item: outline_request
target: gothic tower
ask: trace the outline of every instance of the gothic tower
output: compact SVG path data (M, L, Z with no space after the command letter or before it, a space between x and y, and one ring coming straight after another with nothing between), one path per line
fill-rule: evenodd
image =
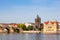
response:
M41 19L38 14L37 17L35 19L35 26L38 28L42 27L41 26Z

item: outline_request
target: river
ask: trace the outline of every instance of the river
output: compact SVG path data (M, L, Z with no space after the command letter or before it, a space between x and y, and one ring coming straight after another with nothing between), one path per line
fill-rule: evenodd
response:
M0 40L60 40L60 35L58 34L4 34L0 33Z

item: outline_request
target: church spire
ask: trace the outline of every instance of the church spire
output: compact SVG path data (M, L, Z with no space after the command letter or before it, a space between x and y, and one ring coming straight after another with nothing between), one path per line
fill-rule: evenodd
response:
M41 19L38 14L37 15L37 19Z
M38 14L35 20L35 26L38 28L42 27L41 26L41 19Z

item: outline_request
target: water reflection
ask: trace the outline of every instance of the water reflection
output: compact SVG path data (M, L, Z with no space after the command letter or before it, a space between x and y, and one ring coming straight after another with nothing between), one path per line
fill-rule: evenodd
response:
M58 34L49 34L45 35L47 34L43 34L39 33L41 34L0 34L0 40L60 40L60 35Z
M43 35L43 40L57 40L57 36L59 35L52 34L54 35L48 34L50 35L46 34L48 35Z
M60 40L59 37L60 39L60 34L56 34L56 36L57 40Z
M42 40L42 34L35 34L35 40Z
M25 34L25 40L35 40L35 34Z
M29 38L28 34L25 34L25 40L30 40L27 38Z

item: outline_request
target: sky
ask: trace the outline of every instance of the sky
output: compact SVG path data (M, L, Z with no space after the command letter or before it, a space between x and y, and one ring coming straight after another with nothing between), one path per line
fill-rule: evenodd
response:
M43 22L50 20L55 20L60 21L60 0L0 0L0 23L24 23L31 22L35 22L35 19L37 15L39 15L41 19L42 23Z

